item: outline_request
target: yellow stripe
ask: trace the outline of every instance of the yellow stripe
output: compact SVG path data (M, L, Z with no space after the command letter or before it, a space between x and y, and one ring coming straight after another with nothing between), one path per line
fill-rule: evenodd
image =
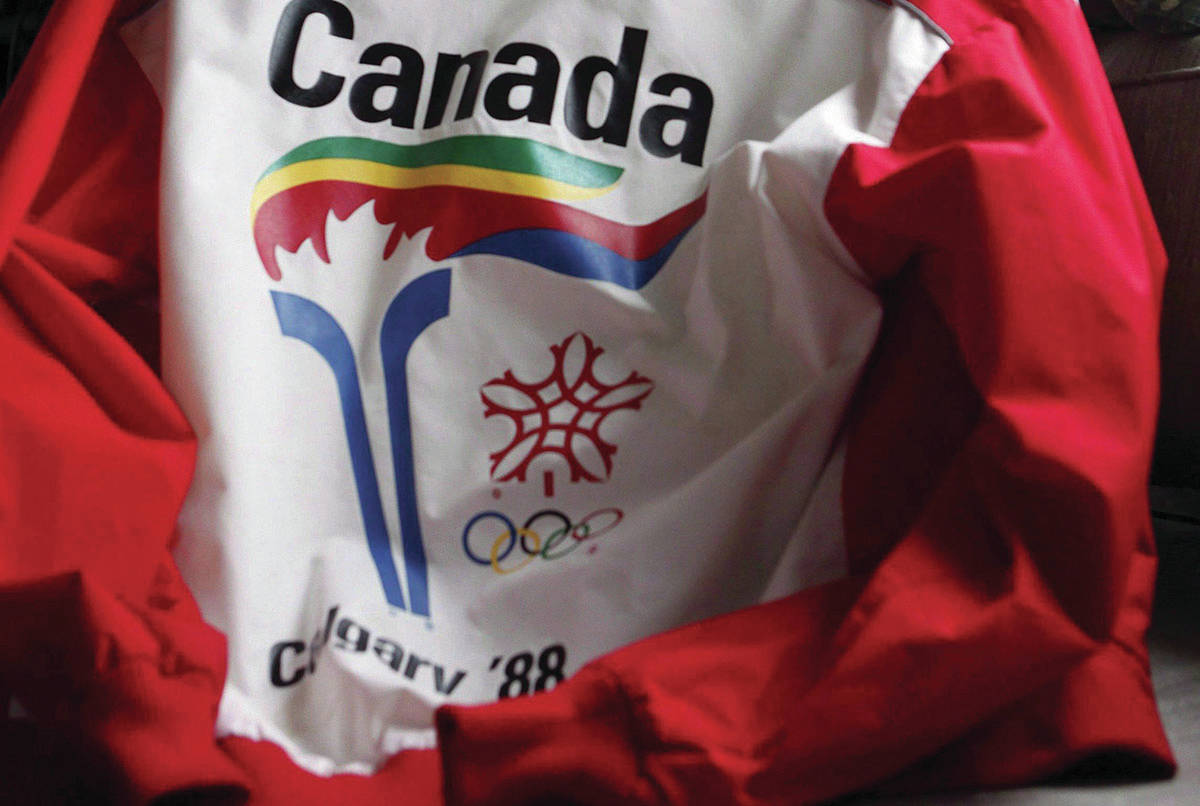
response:
M447 164L415 168L397 167L367 160L336 158L326 158L302 162L287 166L263 178L254 189L251 208L252 220L265 202L275 195L296 186L322 180L340 180L393 189L407 189L428 186L456 186L550 199L579 200L593 198L609 191L613 186L601 188L584 188L539 176L481 167Z

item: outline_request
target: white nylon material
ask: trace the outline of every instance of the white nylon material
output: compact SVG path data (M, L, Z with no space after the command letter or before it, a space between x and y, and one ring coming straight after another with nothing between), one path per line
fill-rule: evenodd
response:
M124 32L162 97L165 114L162 201L164 372L201 439L196 477L180 521L179 563L207 618L229 635L230 667L219 730L277 742L314 773L368 772L397 749L432 744L431 714L444 701L475 703L551 684L600 654L656 632L774 598L845 575L837 427L878 328L879 304L820 213L829 177L850 142L887 143L908 98L948 45L913 12L857 0L758 4L753 14L732 12L725 3L653 3L625 11L610 3L540 2L481 4L345 1L356 26L353 39L337 38L319 13L304 25L291 75L298 87L314 86L322 72L346 77L339 97L319 107L300 107L271 90L268 60L286 1L180 0L161 3ZM557 273L523 259L482 254L432 261L427 229L382 259L386 228L371 201L343 220L326 217L327 264L307 241L293 254L277 249L281 280L270 279L255 249L250 194L267 167L299 145L323 138L350 136L410 146L468 133L530 139L624 171L610 193L563 204L620 223L642 225L677 210L707 190L707 210L652 279L639 289ZM489 63L473 116L422 127L437 53L496 52L513 41L549 48L561 67L551 124L497 119L484 111L483 94L496 77L533 68ZM429 614L417 614L403 547L388 400L380 323L396 294L434 276L449 278L448 313L420 331L404 359L418 519L428 570ZM524 481L499 479L522 454L515 450L495 473L490 458L515 436L515 420L485 413L485 395L499 406L530 403L505 374L527 383L549 377L557 365L569 381L589 369L614 403L649 390L635 407L616 408L591 432L560 443L598 477L573 481L563 455L544 451L530 462ZM344 332L355 359L381 508L405 608L389 606L368 545L344 412L331 365L308 336L285 335L279 293L320 306ZM625 27L648 32L627 145L579 139L563 124L569 75L588 56L617 61ZM414 128L361 121L346 100L358 75L399 70L396 59L365 67L358 58L374 42L402 43L423 56L426 72ZM654 104L687 105L687 92L653 94L649 85L664 73L693 77L712 89L713 107L701 166L650 153L638 123ZM595 83L589 120L601 119L614 91L606 78ZM539 510L559 511L506 538L501 513L518 528ZM596 438L617 447L607 470ZM549 416L557 424L574 412L562 406Z

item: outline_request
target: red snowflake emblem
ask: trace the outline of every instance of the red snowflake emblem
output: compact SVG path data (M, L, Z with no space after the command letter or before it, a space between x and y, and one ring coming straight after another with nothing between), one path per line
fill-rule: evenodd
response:
M605 352L585 334L577 331L560 344L549 347L555 362L549 377L537 382L527 383L516 378L511 369L482 386L480 392L485 408L484 416L502 415L513 421L515 433L508 445L490 455L492 478L498 481L525 481L528 468L537 456L556 453L568 463L571 481L601 481L610 477L616 446L605 441L599 433L600 426L609 415L621 409L637 410L654 388L653 382L635 372L614 384L604 384L595 376L595 362Z

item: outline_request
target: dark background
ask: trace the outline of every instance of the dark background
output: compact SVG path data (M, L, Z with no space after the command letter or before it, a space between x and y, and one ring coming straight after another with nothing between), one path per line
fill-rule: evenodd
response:
M41 22L51 5L51 0L0 0L0 68L3 79L3 90L6 90L14 78L21 61L29 49Z

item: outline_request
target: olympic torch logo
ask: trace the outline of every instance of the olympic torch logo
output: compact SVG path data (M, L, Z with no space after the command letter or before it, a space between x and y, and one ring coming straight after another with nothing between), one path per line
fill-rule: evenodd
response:
M273 163L256 183L250 204L254 241L267 276L281 282L286 255L297 255L306 243L321 262L332 263L328 227L366 214L389 232L382 240L382 261L389 261L405 239L421 233L426 257L435 263L482 254L520 260L532 267L577 280L607 283L636 291L652 281L705 210L705 194L647 225L627 225L569 206L612 191L624 170L525 139L473 134L408 146L358 138L328 138L303 144ZM451 315L451 267L440 267L409 282L388 302L373 330L372 358L382 363L404 576L402 584L382 506L359 375L360 356L339 320L311 295L273 289L270 294L282 335L306 344L328 364L339 402L366 543L388 604L430 619L431 597L414 466L407 361L410 351L428 328ZM512 442L491 456L493 479L523 479L534 457L557 453L566 462L571 481L607 479L616 449L599 435L600 424L617 409L637 409L654 388L650 381L634 372L615 384L602 383L593 369L603 350L580 333L551 348L556 363L550 376L537 384L520 381L511 371L482 387L487 416L510 417L517 428ZM332 282L355 282L345 274Z

